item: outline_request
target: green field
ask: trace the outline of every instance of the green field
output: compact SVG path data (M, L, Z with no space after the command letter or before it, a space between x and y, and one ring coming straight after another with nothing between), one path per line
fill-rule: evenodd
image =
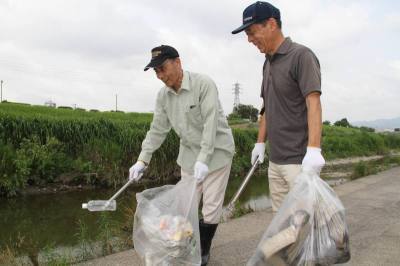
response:
M16 195L20 191L30 185L37 185L44 186L50 183L83 184L89 184L101 186L117 186L126 180L129 167L135 162L140 151L142 141L150 125L152 114L146 113L97 112L67 109L58 109L41 106L34 106L22 104L0 103L0 194L8 196ZM391 150L400 148L400 135L371 133L355 128L346 128L331 126L324 126L322 146L325 158L330 159L365 155L384 154ZM163 145L154 155L148 171L147 176L160 181L177 176L179 169L175 161L178 153L179 141L178 137L171 131ZM250 154L257 136L257 129L253 127L235 127L233 130L236 147L236 152L232 167L231 178L243 176L249 167Z

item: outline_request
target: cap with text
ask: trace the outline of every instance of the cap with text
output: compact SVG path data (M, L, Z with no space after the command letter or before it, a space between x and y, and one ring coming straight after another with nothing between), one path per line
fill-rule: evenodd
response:
M176 49L171 46L166 45L162 45L157 47L156 47L151 50L151 55L152 55L150 63L144 68L144 71L146 71L150 68L158 67L162 65L167 59L171 59L179 57L179 55Z

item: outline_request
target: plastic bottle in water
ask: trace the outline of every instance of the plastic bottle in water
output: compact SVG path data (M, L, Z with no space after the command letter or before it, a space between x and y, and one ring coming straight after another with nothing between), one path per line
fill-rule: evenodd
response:
M104 200L92 200L94 201L90 201L87 203L83 203L82 206L83 209L87 209L90 211L115 211L116 209L116 201L114 200L110 201Z

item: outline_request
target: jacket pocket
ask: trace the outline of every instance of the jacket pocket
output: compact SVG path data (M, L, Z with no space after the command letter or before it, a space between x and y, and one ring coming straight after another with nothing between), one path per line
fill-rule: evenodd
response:
M193 125L197 127L202 127L203 125L203 120L200 109L198 105L191 105L188 110L186 114L188 119L189 124Z

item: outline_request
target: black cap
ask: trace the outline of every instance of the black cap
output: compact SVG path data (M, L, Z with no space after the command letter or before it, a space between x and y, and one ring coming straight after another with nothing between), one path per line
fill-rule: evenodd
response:
M247 7L243 12L243 25L231 32L234 34L241 32L250 26L255 23L262 22L262 21L267 19L272 18L280 19L280 13L279 9L278 9L271 4L267 2L258 1L253 4Z
M151 50L152 57L150 62L144 69L144 71L146 71L150 68L158 67L159 66L163 64L166 59L171 59L179 57L179 55L176 49L170 46L166 45L162 45L157 47L156 47Z

